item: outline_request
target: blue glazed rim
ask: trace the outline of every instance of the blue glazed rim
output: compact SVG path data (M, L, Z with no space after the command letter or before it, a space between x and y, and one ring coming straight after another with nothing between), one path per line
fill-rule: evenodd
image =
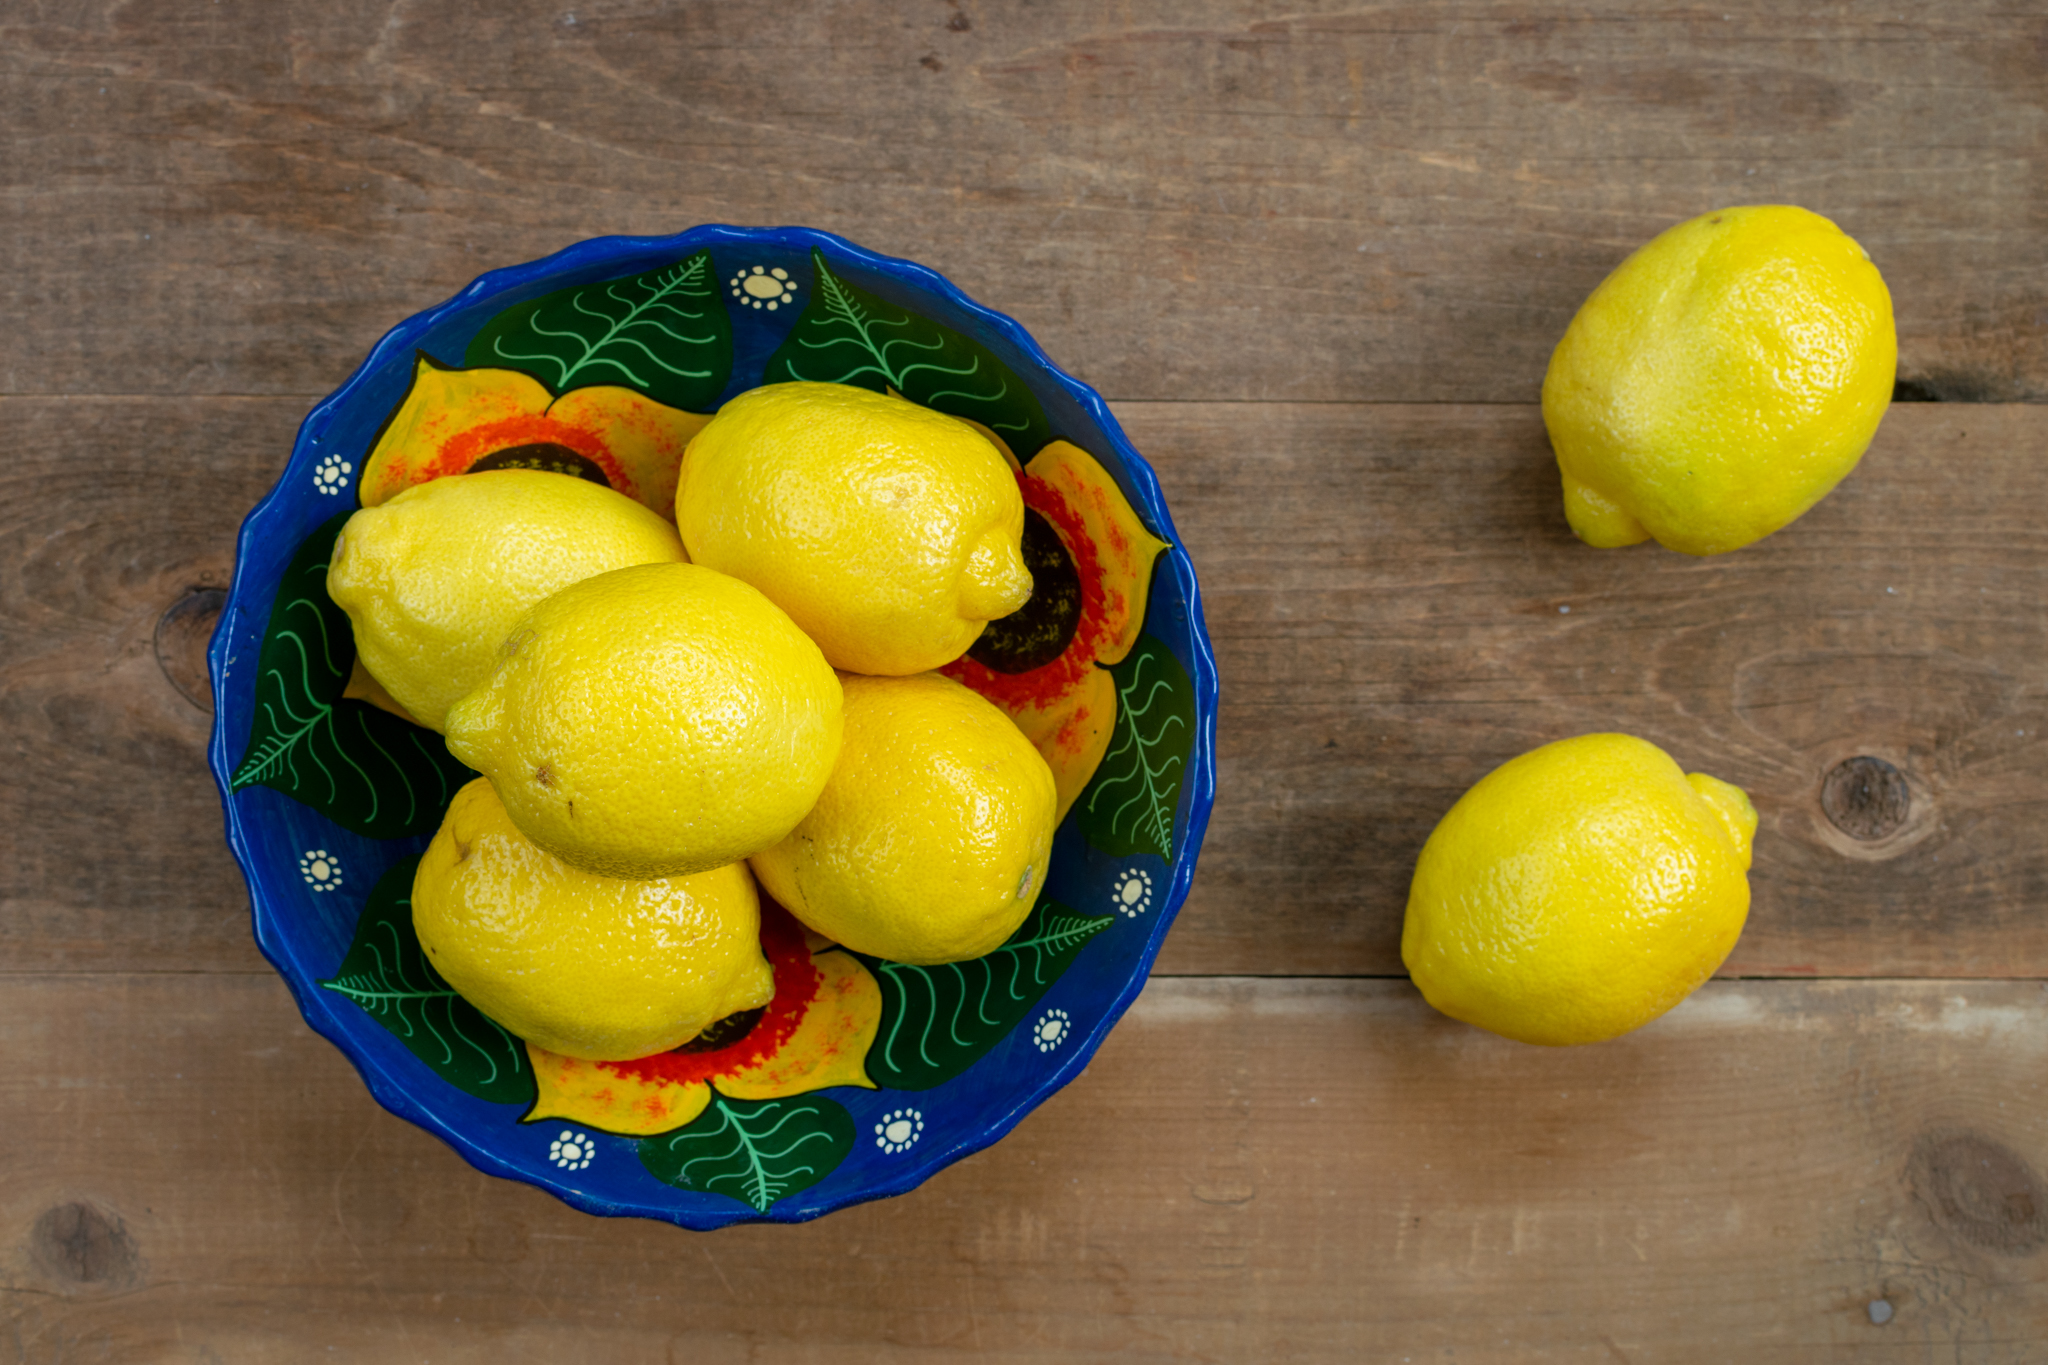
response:
M1193 566L1177 535L1154 473L1095 390L1058 368L1016 320L976 302L935 271L914 262L872 252L834 234L802 227L760 228L706 225L665 237L607 237L584 240L539 260L485 273L443 304L415 315L388 331L345 383L313 409L300 426L286 470L241 524L231 588L208 653L215 716L208 761L221 797L228 843L250 887L253 932L259 948L285 981L307 1024L346 1055L382 1107L438 1136L481 1172L537 1186L585 1213L644 1217L704 1231L737 1222L802 1222L850 1205L906 1193L950 1164L989 1146L1085 1069L1100 1044L1142 990L1160 947L1188 892L1214 799L1218 678ZM1109 447L1135 510L1170 545L1165 554L1185 617L1187 668L1194 690L1196 725L1181 796L1181 835L1158 913L1122 987L1057 1066L1016 1091L973 1129L887 1175L812 1199L830 1180L759 1212L736 1201L674 1188L665 1202L604 1197L546 1170L521 1167L414 1097L410 1080L353 1035L372 1020L344 1018L287 941L278 906L267 903L257 872L256 825L232 793L230 743L240 741L248 714L229 715L228 670L244 618L267 619L275 578L257 584L257 545L273 535L298 541L289 518L305 501L291 492L292 475L311 468L323 433L395 363L403 363L439 324L490 299L533 296L546 282L656 255L682 256L707 247L820 252L915 294L935 296L1036 367L1032 377L1060 389ZM1155 591L1147 624L1162 599Z

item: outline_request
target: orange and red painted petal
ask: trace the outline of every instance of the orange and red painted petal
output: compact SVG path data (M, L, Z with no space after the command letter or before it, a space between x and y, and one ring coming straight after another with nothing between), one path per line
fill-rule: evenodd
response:
M569 1120L597 1130L632 1136L648 1136L683 1126L701 1114L710 1101L711 1088L703 1082L676 1082L620 1073L607 1064L562 1056L528 1044L527 1049L537 1080L537 1100L522 1121L530 1123L546 1119Z
M790 1038L777 1050L714 1078L710 1083L723 1094L741 1099L768 1099L842 1085L875 1088L865 1071L865 1058L878 1030L882 1006L879 986L859 960L843 950L831 950L813 957L820 976L819 989Z
M631 1061L581 1061L529 1046L540 1094L526 1120L569 1119L603 1131L642 1136L668 1131L694 1120L708 1104L712 1087L739 1099L773 1098L838 1085L873 1087L864 1070L865 1055L879 1025L881 998L872 976L849 954L832 946L815 955L802 927L772 900L762 900L763 948L775 976L775 997L746 1035L723 1047L693 1051L687 1047Z
M1037 502L1030 502L1053 522L1072 552L1078 541L1089 545L1098 586L1097 619L1090 657L1103 666L1118 664L1128 655L1142 629L1155 560L1169 545L1150 533L1105 468L1092 455L1067 441L1055 441L1043 448L1027 467L1027 503L1035 490L1047 504L1060 506L1063 517L1056 519ZM1083 568L1085 612L1088 570Z
M605 453L611 464L603 465L615 488L673 521L679 470L687 444L711 418L664 405L624 387L597 386L574 390L555 401L546 416Z
M406 395L382 430L365 464L359 490L363 506L375 506L414 484L457 470L446 468L445 446L476 428L542 417L553 397L546 388L529 376L510 370L444 368L423 354L417 358L412 383Z

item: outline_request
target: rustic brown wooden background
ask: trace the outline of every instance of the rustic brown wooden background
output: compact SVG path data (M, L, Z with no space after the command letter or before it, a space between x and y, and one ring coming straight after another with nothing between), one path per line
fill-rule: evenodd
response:
M2048 10L2035 3L1342 3L825 0L759 5L612 0L3 0L0 31L0 713L8 772L0 787L0 1356L25 1361L1729 1361L2021 1362L2048 1359L2048 775ZM930 264L1030 327L1056 359L1103 390L1157 468L1203 581L1224 682L1219 800L1195 889L1146 993L1087 1074L1004 1141L902 1198L805 1225L699 1235L578 1215L532 1189L488 1179L375 1104L257 956L205 766L204 645L240 518L281 470L297 422L391 324L497 267L597 234L668 232L702 221L810 223ZM1717 561L1580 548L1566 531L1535 400L1546 355L1582 296L1637 242L1709 207L1804 203L1862 240L1894 290L1902 393L1859 472L1787 533ZM1564 1053L1513 1045L1434 1016L1399 973L1398 926L1414 852L1459 790L1535 742L1612 727L1749 788L1762 811L1751 923L1723 979L1634 1037ZM1902 825L1854 839L1822 809L1826 775L1858 755L1895 764L1911 797Z

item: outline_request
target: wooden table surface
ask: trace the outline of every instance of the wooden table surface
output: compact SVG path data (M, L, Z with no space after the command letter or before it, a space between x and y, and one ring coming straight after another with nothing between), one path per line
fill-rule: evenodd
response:
M0 421L0 703L9 780L0 786L0 1357L25 1361L1745 1361L2015 1362L2048 1359L2048 605L2048 12L2039 3L1341 3L795 0L778 6L625 0L16 0L0 5ZM1157 469L1201 579L1223 679L1218 801L1194 889L1145 993L1086 1074L1004 1140L904 1197L805 1224L700 1234L578 1215L537 1190L480 1176L437 1140L380 1110L257 954L204 758L204 649L241 518L282 469L297 423L390 325L495 268L598 234L667 232L708 221L812 224L929 264L1030 328L1057 361L1101 390ZM1900 396L1858 472L1790 530L1723 559L1583 548L1569 536L1535 399L1548 353L1583 296L1633 247L1676 220L1736 202L1797 202L1836 219L1880 264L1898 308ZM1456 793L1514 752L1593 728L1630 730L1751 791L1761 812L1750 924L1720 980L1628 1039L1564 1052L1518 1046L1434 1015L1400 973L1399 923L1415 852ZM1909 789L1903 821L1853 838L1822 807L1827 774L1859 755L1894 764Z

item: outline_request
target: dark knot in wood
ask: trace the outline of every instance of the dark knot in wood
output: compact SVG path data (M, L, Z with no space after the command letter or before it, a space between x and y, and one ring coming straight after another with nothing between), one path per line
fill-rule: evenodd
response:
M186 592L159 618L154 635L155 652L163 674L190 703L209 713L213 712L207 656L210 641L226 599L226 593L218 588L198 587Z
M2048 1203L2038 1179L2023 1158L1997 1142L1973 1133L1930 1134L1917 1142L1908 1171L1913 1192L1939 1226L1975 1248L2010 1255L2025 1255L2037 1251L2048 1239Z
M1882 839L1902 827L1910 811L1910 791L1905 778L1893 765L1877 757L1857 756L1840 764L1824 778L1820 803L1831 822L1844 833L1862 842Z
M87 1203L71 1202L48 1209L35 1221L29 1241L35 1258L53 1277L75 1284L116 1287L134 1282L141 1261L133 1239L118 1216Z

